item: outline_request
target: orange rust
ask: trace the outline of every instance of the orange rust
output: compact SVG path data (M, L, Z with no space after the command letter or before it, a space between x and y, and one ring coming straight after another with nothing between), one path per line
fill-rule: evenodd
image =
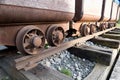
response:
M98 21L99 20L101 16L90 15L88 14L84 14L81 20L82 21L86 21L87 23L87 21L91 22L94 21Z

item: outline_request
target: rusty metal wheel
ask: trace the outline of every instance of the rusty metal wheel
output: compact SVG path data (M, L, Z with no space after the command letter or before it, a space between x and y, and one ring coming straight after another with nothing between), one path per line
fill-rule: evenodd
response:
M18 33L16 37L16 45L19 51L23 53L32 54L37 54L44 45L45 43L45 39L44 34L40 29L36 27L31 25L32 26L27 26L21 29Z
M80 28L80 30L81 36L85 36L90 34L90 29L88 25L87 24L83 24Z
M64 39L64 34L65 36L64 31L64 29L62 27L58 26L50 26L47 31L46 35L47 41L50 46L57 46L62 43Z
M90 24L90 34L92 34L96 32L96 26L94 24Z
M106 29L106 25L104 24L100 24L100 31L102 31Z
M111 23L108 23L108 28L112 28L112 27Z
M115 22L113 27L117 26L116 25L116 24Z
M105 23L106 29L108 29L108 23Z

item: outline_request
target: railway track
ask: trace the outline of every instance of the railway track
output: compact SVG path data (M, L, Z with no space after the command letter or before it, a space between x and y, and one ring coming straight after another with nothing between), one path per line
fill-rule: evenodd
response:
M118 53L120 46L117 44L120 44L120 37L119 33L120 29L119 29L115 27L120 15L120 5L113 0L97 0L93 2L89 0L70 0L72 1L67 0L63 1L59 0L42 0L32 1L34 0L28 1L22 0L18 1L16 0L12 1L8 0L1 0L0 3L1 8L0 11L1 20L0 21L0 44L7 46L9 49L0 50L0 66L9 73L8 74L16 79L21 80L64 80L62 79L69 80L74 80L72 79L67 77L62 74L59 74L59 72L51 70L52 69L42 66L38 66L41 64L40 61L44 60L53 56L60 52L68 51L68 54L72 55L79 60L81 58L80 57L86 58L88 57L89 59L99 63L107 66L111 66L108 70L108 73L114 63L114 61ZM106 47L107 46L109 48L102 48L99 46L92 45L92 44L96 44L101 45ZM80 77L76 72L72 77L72 78L76 79L74 78ZM78 66L75 59L72 64L76 63L77 64L72 66ZM88 41L90 41L90 45L86 45ZM64 41L66 37L69 41ZM14 47L15 48L11 48L10 46ZM80 52L82 54L77 54ZM83 60L83 64L84 62L86 60ZM14 72L16 74L11 74ZM54 74L58 74L57 76ZM67 66L71 67L70 65ZM80 72L79 75L81 75ZM80 70L75 70L78 71ZM86 77L85 75L84 78Z
M40 52L38 52L40 53L32 56L31 55L29 56L30 55L22 57L17 59L15 59L16 65L16 67L18 70L23 69L27 70L33 67L37 66L37 62L45 58L55 54L56 53L62 50L64 50L73 46L77 44L78 43L82 43L86 41L95 37L104 33L112 30L116 28L114 26L113 28L105 30L100 32L94 33L94 34L83 37L81 37L77 39L67 42L62 44L57 47L53 47L49 49L46 50L46 49Z
M57 47L52 47L47 49L43 49L39 54L33 55L21 55L17 54L11 55L11 54L1 60L0 61L1 62L0 67L2 64L2 67L7 66L9 67L3 69L5 69L10 74L11 74L11 70L14 71L15 71L16 74L18 74L17 76L22 77L21 79L23 79L23 77L19 74L23 74L23 76L24 74L27 78L30 70L36 68L34 67L38 66L40 60L42 60L52 55L53 55L62 50L68 49L74 51L72 52L77 51L77 49L76 47L75 50L72 48L70 47L77 46L81 46L80 50L79 48L78 51L82 50L87 51L89 51L87 52L91 54L85 54L84 54L84 51L83 54L80 54L75 56L77 56L81 57L81 56L79 55L83 55L85 56L82 56L83 57L87 57L85 55L88 55L87 56L88 58L98 62L99 63L106 65L110 65L111 63L111 57L112 55L110 54L114 52L114 50L110 49L103 49L87 46L79 43L83 43L86 42L86 41L91 39L94 42L98 42L98 44L102 44L103 42L103 41L107 43L107 47L108 46L112 48L116 48L120 49L118 48L119 46L119 41L117 40L111 39L99 38L98 36L103 34L107 32L107 33L111 32L111 33L113 32L114 33L113 29L114 30L117 28L115 27L114 27L103 31L102 31L95 33L94 34L83 37L82 37L72 40L68 42L63 43ZM60 74L59 74L61 78L62 80L62 78L66 78L66 80L69 79L67 80L72 80L71 78L67 78L67 77ZM17 53L17 51L15 50L11 51L14 53ZM116 45L112 47L109 45L114 44ZM27 79L25 77L24 80L33 80L31 79ZM88 80L89 77L92 79L92 77L90 76L85 80ZM54 71L51 72L51 69L50 72L47 73L54 73ZM103 58L99 57L101 56L105 56ZM114 63L114 60L117 55L116 55L113 60ZM97 41L93 40L95 39L99 41ZM10 63L8 64L3 64L5 63ZM48 70L48 68L44 69L47 70ZM104 66L102 69L104 70ZM56 76L54 75L52 74L52 76ZM9 68L11 68L11 69L10 71ZM85 48L86 46L87 48L87 49ZM27 72L28 72L27 75L26 72ZM12 75L11 75L12 77L14 76ZM14 78L16 78L15 75ZM94 73L93 71L92 74ZM17 79L19 80L18 77ZM74 52L73 54L75 54ZM5 54L4 56L6 56ZM107 56L107 60L106 58ZM46 73L45 75L47 75ZM44 70L43 71L44 73ZM19 73L20 70L20 73Z

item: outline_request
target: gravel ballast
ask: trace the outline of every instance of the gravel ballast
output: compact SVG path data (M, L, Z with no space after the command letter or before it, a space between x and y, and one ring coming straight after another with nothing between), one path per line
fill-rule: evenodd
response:
M55 70L57 70L61 72L62 69L65 69L70 71L72 75L71 77L76 80L81 80L85 78L93 69L95 65L95 62L92 62L88 60L84 59L82 59L71 54L66 50L62 51L59 53L55 55L45 59L40 62L41 64L51 68Z
M53 69L61 72L64 68L65 69L71 72L72 76L71 74L71 77L76 80L82 80L89 75L89 74L93 69L96 63L88 60L77 57L72 54L66 50L62 51L53 56L50 57L45 59L40 62L41 64L51 68ZM93 42L89 41L88 41L83 44L86 44L84 45L97 47L100 48L98 47L108 49L108 47L95 44ZM68 38L70 39L65 39L65 42L72 40L74 38Z

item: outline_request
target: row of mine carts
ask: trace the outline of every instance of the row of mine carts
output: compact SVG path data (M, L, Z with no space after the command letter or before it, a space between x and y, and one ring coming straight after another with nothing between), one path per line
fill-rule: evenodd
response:
M120 14L120 10L119 5L112 0L0 0L0 43L1 45L12 46L17 46L18 50L23 53L33 54L37 54L44 46L45 44L49 44L51 46L56 46L60 45L65 37L74 36L84 36L92 34L98 31L101 31L115 26L117 21L119 20Z

